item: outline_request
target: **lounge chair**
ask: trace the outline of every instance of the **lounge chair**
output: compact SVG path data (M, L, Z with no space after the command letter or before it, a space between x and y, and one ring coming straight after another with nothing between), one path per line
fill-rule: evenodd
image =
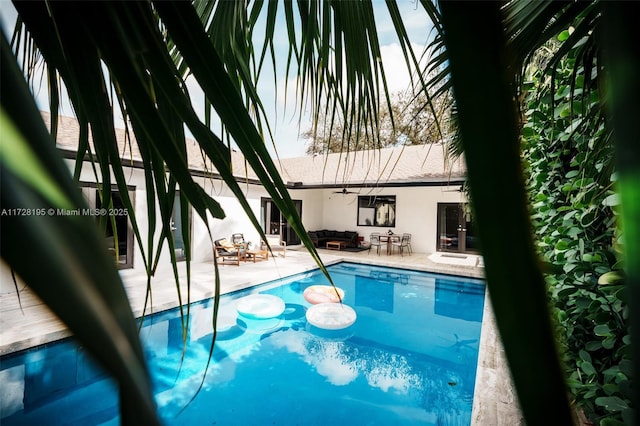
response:
M280 235L274 235L266 234L266 243L263 239L260 246L261 250L267 250L270 248L272 253L276 251L282 251L284 257L286 257L286 242L280 240Z
M240 261L244 259L246 251L246 246L242 244L237 244L235 245L231 243L225 238L214 241L214 250L215 256L221 264L231 264L240 265Z

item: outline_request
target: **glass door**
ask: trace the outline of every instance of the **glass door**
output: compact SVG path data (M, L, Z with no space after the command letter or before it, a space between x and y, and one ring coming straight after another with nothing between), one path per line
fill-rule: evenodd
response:
M190 238L186 238L187 242L185 242L185 236L183 232L182 219L185 212L181 207L180 193L176 191L173 207L171 221L170 225L173 236L175 256L177 261L181 261L186 259L186 245ZM188 232L190 232L191 224L191 215L188 206L186 211L188 227Z
M121 195L118 191L117 186L113 185L111 189L111 206L103 206L99 190L98 191L96 183L81 182L80 186L82 193L90 208L98 210L104 208L110 211L108 215L104 216L96 216L96 219L99 223L103 219L104 234L109 252L113 255L115 261L118 269L133 268L134 238L134 233ZM128 196L134 206L135 204L135 187L129 187Z
M263 198L261 204L263 227L265 234L276 235L280 235L281 241L286 242L287 246L293 245L297 245L301 243L300 239L281 213L271 198ZM301 215L302 204L302 200L293 200L299 215Z
M464 244L463 251L473 253L478 253L480 249L478 244L478 240L475 232L471 210L469 204L463 204L462 214L463 216L461 221L463 225L463 233L464 231L463 240Z
M437 237L437 251L458 252L462 253L478 251L477 240L475 235L471 212L467 204L455 203L439 203L437 223L438 230Z
M282 217L281 220L281 232L282 240L286 242L287 246L296 245L301 244L301 240L292 228L288 221ZM293 200L297 213L301 218L302 201L300 200Z

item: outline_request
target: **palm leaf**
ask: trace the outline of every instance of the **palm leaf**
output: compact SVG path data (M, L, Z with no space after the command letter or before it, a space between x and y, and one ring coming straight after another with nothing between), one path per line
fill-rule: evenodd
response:
M111 102L105 82L113 82L117 104L130 118L144 165L150 229L146 246L137 233L138 244L148 256L147 273L152 274L165 241L170 249L174 246L168 224L178 186L182 210L186 199L206 224L208 212L219 218L225 216L219 205L202 190L189 174L181 125L186 124L226 184L230 187L262 236L262 232L236 180L225 139L229 134L313 256L320 262L265 145L261 117L264 111L254 87L268 58L276 69L274 41L277 31L277 15L282 12L288 43L286 77L295 72L300 111L309 103L314 116L324 115L345 122L345 150L350 150L350 136L375 140L379 104L389 100L384 72L377 62L380 51L371 2L272 2L265 3L223 2L170 3L166 2L53 3L15 3L18 10L49 67L54 135L59 75L68 90L82 128L78 161L89 151L88 134L91 129L95 142L96 173L104 185L104 203L110 203L110 168L120 191L126 198L120 156L116 149ZM553 413L558 423L571 421L546 309L543 283L532 246L518 155L515 92L509 89L533 51L578 19L585 19L551 63L586 37L593 35L582 51L585 68L595 65L599 46L590 26L597 25L602 2L557 2L511 1L501 5L442 3L442 12L430 2L420 0L435 25L436 38L430 46L437 51L430 62L434 75L420 80L424 87L437 86L439 96L453 87L460 112L460 125L492 301L524 413L529 424L547 423L540 406ZM53 255L42 245L37 255L69 267L77 276L64 275L57 265L47 265L47 270L74 299L88 298L90 324L105 332L104 321L117 323L134 359L127 368L121 355L106 343L111 360L104 360L123 387L123 421L139 422L130 399L153 409L129 309L125 306L115 270L103 252L86 250L96 259L85 259L76 246L99 244L101 238L93 231L77 236L90 223L46 220L46 231L31 222L2 218L3 229L16 228L2 234L3 256L38 288L44 278L31 271L15 249L44 242L60 249ZM26 89L10 98L5 92L6 64L16 59L2 57L2 123L14 123L49 177L74 206L83 204L33 107L19 103L30 98ZM637 113L632 101L624 97L612 107L621 140L623 211L628 252L637 257L638 195L636 150L632 145ZM24 179L25 171L7 166L2 169L2 206L59 206L42 185ZM225 128L221 137L201 123L191 104L184 80L189 73L194 75ZM387 6L410 66L416 64L394 3ZM250 42L262 12L267 13L263 46L255 51ZM632 310L637 312L637 270L630 266ZM160 206L161 243L154 244L156 199ZM634 89L637 82L622 78L612 84L616 95L625 90L620 81ZM48 303L68 316L58 296L46 293ZM638 315L633 318L636 358L638 353ZM510 233L508 245L496 240L506 227ZM115 317L101 317L106 307L115 306ZM63 318L77 328L83 327L73 315ZM8 236L22 237L29 236L11 247ZM219 293L219 277L214 263L216 300ZM94 269L110 271L103 277L94 277ZM514 60L505 59L506 45L514 54ZM63 231L73 236L58 246ZM10 154L2 150L3 167ZM204 112L209 125L211 110ZM105 280L115 289L105 290ZM625 21L619 14L612 22Z
M73 216L55 215L56 209L87 208L77 187L72 180L55 147L35 105L3 35L2 44L1 78L3 90L1 115L3 124L15 129L3 143L27 147L40 164L39 169L51 176L51 181L71 204L51 196L51 190L41 183L23 179L26 173L9 165L6 151L2 149L1 209L26 209L44 212L40 215L2 216L1 221L3 232L0 240L3 258L69 327L81 343L119 380L121 392L121 412L123 424L158 424L147 370L126 294L114 265L103 246L95 225L88 216ZM40 264L38 268L33 267L34 260ZM25 162L18 167L29 166Z
M640 355L640 264L637 260L640 256L640 147L638 143L638 134L640 134L640 123L637 118L640 114L637 96L640 91L640 82L637 77L640 73L640 58L636 41L640 31L636 17L640 15L640 7L636 2L625 3L611 2L604 5L606 61L609 72L608 85L611 100L609 108L615 130L616 152L616 161L619 174L619 190L622 202L621 221L624 243L626 281L625 286L629 303L629 328L631 336L632 352L631 359L637 360L633 364L633 377L636 384L639 372L637 361ZM637 424L640 396L637 390L631 394L634 410L629 424Z
M198 15L186 4L180 3L158 2L155 6L168 29L170 35L189 64L194 75L240 149L248 162L275 203L319 265L322 265L314 246L304 227L286 188L261 138L247 113L236 89L224 72L224 66L202 29ZM200 145L217 167L217 155L209 149L220 144ZM266 240L258 222L247 205L246 210L260 235ZM234 181L224 179L238 197L242 193ZM207 136L200 132L201 128L194 120L192 130L197 138ZM208 77L212 75L217 75L216 80ZM190 31L183 31L188 27ZM217 169L224 171L222 167Z
M512 63L506 53L506 41L502 32L501 16L498 3L442 2L441 8L461 135L464 147L472 200L484 257L488 291L522 410L528 424L545 424L548 420L547 412L539 409L543 406L554 414L554 424L571 424L572 420L562 373L558 359L547 304L544 279L540 270L530 231L530 224L519 154L519 134L512 88ZM494 236L504 234L504 228L509 230L507 240ZM498 197L495 188L500 188Z

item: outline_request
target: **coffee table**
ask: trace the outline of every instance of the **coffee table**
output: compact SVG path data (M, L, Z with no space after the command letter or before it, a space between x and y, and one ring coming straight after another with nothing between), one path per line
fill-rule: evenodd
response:
M344 248L346 248L347 244L346 242L342 241L328 241L326 244L326 249L340 250Z
M268 260L269 252L266 250L247 250L245 253L245 260L247 261L251 259L252 259L254 263L258 260Z

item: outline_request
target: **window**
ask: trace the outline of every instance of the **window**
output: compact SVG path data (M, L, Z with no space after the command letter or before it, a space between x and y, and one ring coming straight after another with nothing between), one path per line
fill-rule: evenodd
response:
M395 227L396 207L396 196L358 196L358 217L357 222L358 226Z

